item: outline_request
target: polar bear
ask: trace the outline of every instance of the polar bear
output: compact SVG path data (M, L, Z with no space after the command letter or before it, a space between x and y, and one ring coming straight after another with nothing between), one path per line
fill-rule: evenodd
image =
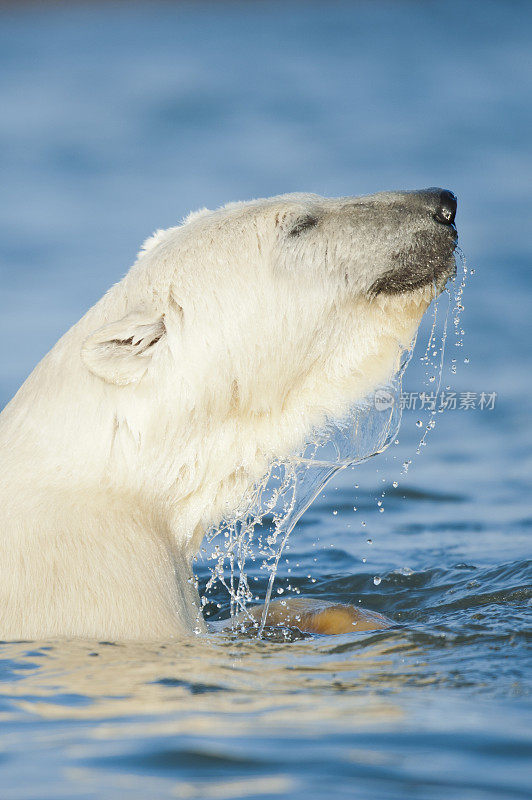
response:
M0 638L79 637L120 640L159 640L176 638L204 626L190 564L207 529L235 511L248 488L264 475L272 460L293 453L322 419L336 416L390 377L416 331L424 311L455 269L455 196L444 189L330 199L308 194L294 194L227 205L215 211L197 211L176 227L156 232L143 246L133 267L48 353L0 415Z

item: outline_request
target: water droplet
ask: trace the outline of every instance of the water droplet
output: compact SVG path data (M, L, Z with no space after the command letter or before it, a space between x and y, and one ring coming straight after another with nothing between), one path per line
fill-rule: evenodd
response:
M396 573L405 576L409 576L414 574L414 572L411 568L407 567L403 567L396 570L395 571Z
M335 517L338 513L338 511L337 510L333 510L333 512L332 512Z
M284 593L284 589L280 587L277 589L277 593L280 595Z
M367 544L371 545L373 543L372 539L368 539L366 540Z
M469 358L464 358L464 362L465 364L469 364L470 362Z
M423 423L421 420L417 420L416 422L416 426L419 428L422 427Z
M397 481L393 481L392 485L394 489L395 488L398 488L398 484L399 485Z
M378 576L376 576L373 578L373 582L375 586L377 586L381 583L382 579Z

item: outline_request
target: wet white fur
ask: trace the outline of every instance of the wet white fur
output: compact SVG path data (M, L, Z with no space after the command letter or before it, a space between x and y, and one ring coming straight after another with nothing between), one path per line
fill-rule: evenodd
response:
M429 289L391 299L367 300L365 292L382 267L370 257L375 244L346 235L342 222L346 201L292 195L195 213L181 226L157 232L143 247L133 268L51 349L0 416L0 638L84 637L156 640L176 637L203 625L189 567L206 529L236 507L245 490L264 473L270 459L296 450L310 428L327 414L335 414L388 378L396 366L400 349L408 344L431 297ZM307 236L289 237L290 225L308 210L322 214L318 228Z

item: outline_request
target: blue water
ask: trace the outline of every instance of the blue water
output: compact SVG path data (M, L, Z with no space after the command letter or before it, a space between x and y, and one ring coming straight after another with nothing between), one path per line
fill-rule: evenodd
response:
M334 196L441 184L458 194L460 243L470 268L462 313L463 346L457 348L452 319L442 388L475 394L477 408L440 413L424 448L414 455L428 412L406 409L399 441L385 456L343 473L323 492L292 534L276 587L296 586L302 594L379 609L400 623L394 630L274 644L218 634L163 647L72 642L2 644L0 667L0 795L3 800L43 800L47 798L329 798L459 800L530 797L530 665L525 646L530 617L531 458L532 120L532 4L525 2L376 2L2 5L0 16L0 404L4 404L55 340L130 266L140 242L156 228L174 224L191 208L300 189ZM430 388L421 360L430 325L427 319L404 388L413 394ZM213 616L228 615L228 597L219 590L206 610ZM494 409L478 409L480 392L497 392ZM259 595L266 589L264 572L251 569ZM203 586L208 578L208 562L196 567ZM413 459L406 476L400 465Z

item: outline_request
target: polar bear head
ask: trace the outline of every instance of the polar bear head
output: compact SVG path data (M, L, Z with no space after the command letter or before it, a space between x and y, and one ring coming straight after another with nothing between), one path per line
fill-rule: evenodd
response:
M349 405L388 380L397 367L402 351L410 344L426 307L454 272L456 198L449 192L431 188L423 191L382 193L370 196L331 199L309 194L293 194L229 205L214 211L203 210L188 217L184 224L156 234L146 242L130 272L84 320L82 363L99 386L115 420L113 436L127 430L129 444L121 443L122 466L112 474L134 471L137 479L181 500L179 515L189 528L209 526L233 505L249 483L260 477L270 459L283 457L300 446L309 430L326 416L341 415Z

